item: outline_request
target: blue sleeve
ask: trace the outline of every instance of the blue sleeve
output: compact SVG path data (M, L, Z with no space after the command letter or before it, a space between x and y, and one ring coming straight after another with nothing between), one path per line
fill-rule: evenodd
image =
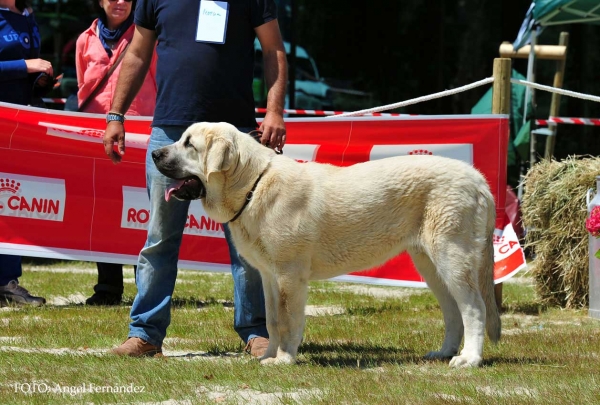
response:
M277 19L277 8L274 0L251 0L251 22L253 27L255 28L266 23L271 21Z
M146 29L155 31L156 27L155 0L141 0L136 3L136 7L134 17L134 23L139 26Z
M27 66L24 59L19 60L0 61L0 81L7 81L24 78L28 76L27 70Z

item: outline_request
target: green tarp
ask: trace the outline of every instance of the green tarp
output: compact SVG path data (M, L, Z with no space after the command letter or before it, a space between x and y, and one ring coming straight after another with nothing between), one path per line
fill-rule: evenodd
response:
M534 26L540 26L543 30L543 27L553 25L577 23L587 23L600 24L600 0L534 0L532 3L519 32L518 36L513 45L515 50L520 48L528 43L531 31Z
M574 23L590 23L595 21L600 23L600 0L536 0L533 12L533 17L540 25L544 26Z

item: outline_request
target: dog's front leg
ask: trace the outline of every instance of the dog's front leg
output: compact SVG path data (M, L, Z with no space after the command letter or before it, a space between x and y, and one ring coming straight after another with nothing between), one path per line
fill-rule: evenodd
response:
M262 272L261 275L265 298L266 320L267 329L269 334L269 344L266 352L260 359L261 363L266 364L272 361L276 358L280 342L280 338L277 325L278 291L274 276L270 273Z
M275 298L272 303L276 303L276 326L278 338L278 349L275 358L266 358L261 361L261 364L291 364L295 363L298 348L301 342L305 323L305 307L307 298L308 284L307 278L303 276L301 271L287 269L276 274L271 283L273 284L271 291L276 291ZM269 319L269 309L267 306L267 318ZM270 342L268 352L270 352L272 347ZM273 327L269 331L270 335Z

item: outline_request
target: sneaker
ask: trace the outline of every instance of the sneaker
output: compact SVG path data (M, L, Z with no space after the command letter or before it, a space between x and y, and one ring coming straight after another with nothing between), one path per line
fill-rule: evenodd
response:
M86 305L97 306L112 306L121 304L122 296L108 292L101 291L95 293L90 297L86 301Z
M141 357L163 357L162 351L160 347L155 346L147 342L140 338L136 337L130 337L118 347L111 350L110 353L120 356Z
M261 337L256 337L249 340L244 350L248 353L255 357L261 358L265 354L268 347L269 341L267 338Z
M33 296L29 294L28 290L20 286L16 280L11 280L8 284L4 286L0 286L0 306L4 303L21 305L25 305L40 306L46 303L45 298Z

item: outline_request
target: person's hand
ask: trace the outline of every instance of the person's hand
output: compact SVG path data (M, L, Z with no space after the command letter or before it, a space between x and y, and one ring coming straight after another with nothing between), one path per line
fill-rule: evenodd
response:
M272 112L267 111L259 129L262 132L261 143L268 146L276 151L282 151L286 141L286 132L284 120L282 115Z
M27 73L37 73L39 72L48 74L49 76L53 76L53 71L52 64L45 60L37 58L38 59L29 59L25 60L27 68Z
M121 156L125 154L125 134L124 125L117 121L110 121L107 125L103 139L103 143L105 152L111 159L115 164L121 162ZM117 144L118 154L116 150L115 152L114 146L115 142Z

